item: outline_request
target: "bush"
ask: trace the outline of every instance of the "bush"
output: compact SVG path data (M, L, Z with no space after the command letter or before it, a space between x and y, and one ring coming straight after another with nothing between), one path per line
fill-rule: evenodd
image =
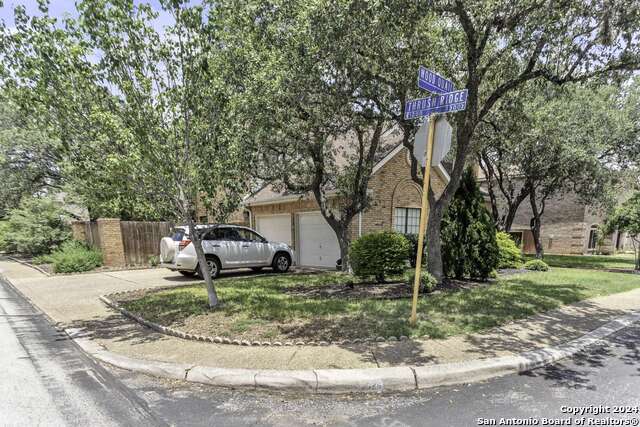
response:
M433 291L437 285L437 281L429 272L422 270L420 276L420 291L428 293ZM413 287L415 278L415 270L410 274L407 282L409 286Z
M384 231L365 235L355 240L351 245L349 253L350 261L355 275L362 279L373 277L379 282L383 282L387 275L400 273L405 269L406 262L411 250L409 241L402 235L396 232Z
M44 262L53 264L53 269L55 273L67 273L89 271L101 266L103 262L103 258L101 252L95 249L89 248L85 243L73 240L64 243L60 248L49 255L39 257L37 260L40 262Z
M418 248L418 234L408 234L404 236L408 239L409 243L410 241L411 251L409 257L409 261L411 268L415 268L416 261ZM423 253L422 264L425 265L426 263L426 250L427 246L426 243L426 238L423 246Z
M468 168L465 172L460 185L453 198L443 219L441 228L443 269L445 275L459 279L467 277L486 279L492 271L498 266L499 256L499 251L496 239L496 231L491 217L485 205L484 199L477 184L472 169Z
M59 204L49 198L24 198L19 207L10 211L5 227L6 232L3 239L6 250L34 256L48 253L58 248L62 242L68 240L71 236L70 228L67 223L67 216L64 210L60 208Z
M498 268L502 269L511 268L521 268L523 260L520 248L516 244L508 233L504 232L498 232L496 235L496 239L499 251L499 255Z
M550 269L549 268L548 264L541 260L537 259L534 259L529 261L524 264L524 268L528 270L537 271L547 271Z
M9 226L7 221L0 221L0 252L9 252L7 253L15 252L15 245L10 242L9 239L10 235L9 234Z

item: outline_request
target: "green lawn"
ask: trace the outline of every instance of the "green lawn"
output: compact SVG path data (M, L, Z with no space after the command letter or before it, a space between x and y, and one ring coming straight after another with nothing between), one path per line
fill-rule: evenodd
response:
M141 314L148 319L166 325L172 325L190 333L236 337L243 339L302 340L331 340L343 338L367 338L380 336L421 335L437 338L478 331L588 298L631 290L640 287L640 275L556 268L548 272L537 272L510 276L500 279L498 283L457 292L442 292L421 297L419 304L419 322L414 330L407 325L410 309L410 300L340 299L315 299L293 296L286 291L293 286L323 286L349 280L349 276L337 272L315 275L262 275L249 278L225 278L215 281L223 307L214 311L208 311L204 285L198 285L148 294L140 299L122 303L130 310Z
M544 261L552 267L579 268L592 269L634 269L634 258L633 254L599 255L563 255L545 254ZM525 255L526 260L533 259L534 255Z

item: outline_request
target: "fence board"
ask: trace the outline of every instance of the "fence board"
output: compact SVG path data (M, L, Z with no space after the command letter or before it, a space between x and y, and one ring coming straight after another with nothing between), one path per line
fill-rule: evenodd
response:
M125 262L129 265L143 265L148 264L151 256L159 256L159 247L161 238L167 236L174 225L168 222L121 221L121 229L125 255Z

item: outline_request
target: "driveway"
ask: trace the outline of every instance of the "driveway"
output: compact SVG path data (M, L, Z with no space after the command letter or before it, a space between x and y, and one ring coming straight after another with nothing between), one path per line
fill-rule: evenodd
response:
M143 288L150 288L170 286L200 282L196 279L185 277L178 273L165 269L145 269L68 275L48 276L28 266L5 259L0 259L0 273L9 276L16 287L36 305L49 315L54 321L67 325L71 325L82 320L103 318L110 314L109 310L99 299L100 295Z

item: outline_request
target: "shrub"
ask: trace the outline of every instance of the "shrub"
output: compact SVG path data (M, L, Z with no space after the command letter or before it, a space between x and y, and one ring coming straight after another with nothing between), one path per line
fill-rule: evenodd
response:
M524 264L524 268L528 270L537 271L546 271L550 270L548 264L541 260L537 259L533 259L533 260L528 261Z
M0 252L8 252L10 253L15 251L15 245L10 242L9 239L10 235L9 234L9 226L7 221L0 221Z
M504 269L507 268L521 268L523 260L520 249L516 244L508 233L504 232L498 232L496 235L496 240L498 245L499 253L498 268Z
M406 237L410 243L411 251L409 257L409 262L411 267L415 269L416 257L417 259L418 241L418 234L408 234L404 236ZM427 247L426 242L426 238L423 246L423 256L422 260L423 260L422 264L425 265L426 263L426 249Z
M149 256L148 261L151 266L155 267L159 265L159 259L157 256L153 255L151 256Z
M39 261L44 261L53 264L53 269L55 273L67 273L89 271L101 266L103 262L102 253L98 250L88 247L85 243L73 240L64 243L59 249L50 254L39 258Z
M437 281L429 272L422 270L420 276L420 288L421 292L425 292L427 293L431 292L435 289L437 285ZM409 276L407 283L413 288L415 277L415 270Z
M485 205L484 199L477 184L472 169L468 168L465 172L460 185L453 198L443 219L441 228L443 269L445 275L459 279L467 277L486 279L492 271L498 266L499 256L499 251L496 239L496 231L491 217Z
M351 245L349 254L352 267L355 275L362 279L373 277L379 282L384 281L385 277L391 274L397 274L402 272L405 267L407 259L411 250L409 241L402 235L396 232L384 231L365 235L355 240Z
M58 248L60 244L71 237L71 232L66 220L67 215L64 210L60 208L59 204L49 198L30 197L23 200L18 208L11 210L5 225L7 231L3 239L8 250L35 256L48 253Z

